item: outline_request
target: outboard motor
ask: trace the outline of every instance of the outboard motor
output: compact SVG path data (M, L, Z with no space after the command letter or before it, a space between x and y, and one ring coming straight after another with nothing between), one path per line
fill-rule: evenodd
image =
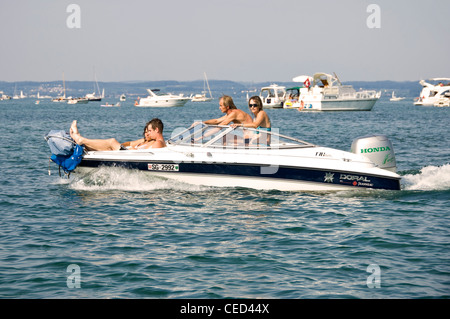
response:
M379 167L391 171L396 172L396 161L393 146L389 139L384 135L370 135L357 138L352 142L351 148L351 152L356 154L360 154L367 157L375 164Z

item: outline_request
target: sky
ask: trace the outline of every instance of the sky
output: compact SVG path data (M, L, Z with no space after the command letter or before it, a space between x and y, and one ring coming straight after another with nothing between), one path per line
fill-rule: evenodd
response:
M209 80L225 80L249 82L287 82L299 75L312 75L317 72L336 73L342 81L413 81L434 77L450 77L450 0L308 0L112 0L0 0L0 81L58 81L64 76L66 81L91 81L95 77L102 82L133 81L156 81L165 80L188 81L201 80L205 71Z

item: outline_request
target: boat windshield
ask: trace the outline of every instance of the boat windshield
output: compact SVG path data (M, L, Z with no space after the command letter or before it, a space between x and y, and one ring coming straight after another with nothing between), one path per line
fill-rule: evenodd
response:
M268 131L264 128L259 129L214 125L208 125L199 123L191 127L174 136L168 140L168 145L178 145L204 147L223 148L247 148L245 149L289 148L312 147L313 144L290 137L278 134L275 129Z

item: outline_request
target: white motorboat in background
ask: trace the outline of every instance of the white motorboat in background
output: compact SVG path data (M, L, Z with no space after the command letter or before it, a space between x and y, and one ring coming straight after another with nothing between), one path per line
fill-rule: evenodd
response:
M5 92L1 91L0 92L0 100L10 100L11 98L11 97L3 93Z
M263 103L263 108L282 108L285 100L286 91L286 87L282 86L279 86L275 84L266 87L262 87L259 95Z
M286 90L286 98L283 108L294 108L299 110L312 111L370 111L381 95L381 91L377 92L373 90L365 90L357 91L350 85L342 85L337 76L324 73L317 73L312 77L306 75L295 77L292 81L303 83L303 87L293 87Z
M68 104L86 104L90 101L86 98L69 98L67 101Z
M431 78L426 81L422 79L419 83L423 86L419 97L415 99L414 105L433 106L442 98L450 97L450 78Z
M400 177L396 172L396 162L392 144L385 136L375 135L355 139L352 144L352 152L317 146L307 142L279 134L275 130L269 131L238 127L207 125L200 123L188 129L182 130L167 141L167 147L162 148L141 150L97 151L88 151L74 173L87 173L93 169L104 166L121 167L143 171L149 174L190 184L223 187L242 187L258 189L273 189L285 191L319 191L334 190L377 189L400 190Z
M203 90L201 94L195 94L191 99L192 102L207 102L213 100L213 97L210 88L209 83L207 79L206 73L204 73L204 86ZM209 94L209 98L206 94L206 89L207 87Z
M115 104L111 104L107 102L106 103L101 105L101 107L119 107L121 106L120 102L118 102Z
M135 106L140 107L179 107L183 106L192 99L190 97L186 97L182 94L174 95L170 93L166 94L158 94L154 93L161 91L158 89L151 90L147 89L149 96L145 98L140 98L137 102L136 100Z
M400 101L405 99L405 97L397 97L396 98L395 93L393 90L392 94L392 98L391 96L390 101Z

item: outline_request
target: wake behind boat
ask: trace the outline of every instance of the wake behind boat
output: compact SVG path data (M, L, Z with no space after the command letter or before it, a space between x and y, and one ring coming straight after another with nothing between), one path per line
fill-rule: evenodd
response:
M153 175L190 184L223 187L242 187L258 189L274 189L284 191L314 191L356 189L366 188L396 190L400 190L400 177L396 172L396 164L392 143L384 136L369 136L357 139L352 143L352 153L319 146L274 132L239 127L207 125L200 123L170 138L165 148L141 150L91 151L86 153L74 172L81 173L103 166L110 166L141 170Z

